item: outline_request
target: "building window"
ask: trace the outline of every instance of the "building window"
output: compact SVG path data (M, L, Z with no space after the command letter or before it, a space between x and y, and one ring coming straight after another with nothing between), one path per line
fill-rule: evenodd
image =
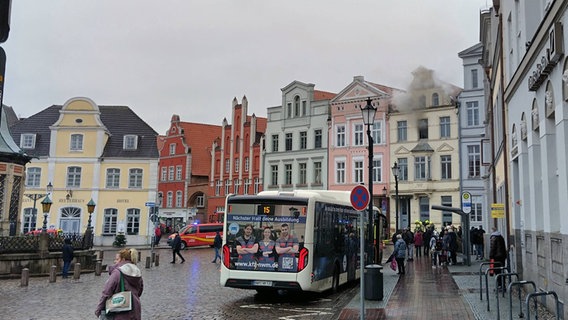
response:
M415 157L415 180L426 180L426 157L424 156L417 156L419 157Z
M227 179L225 181L225 195L226 195L230 194L231 180Z
M129 188L142 188L143 170L141 169L130 169L129 172Z
M140 209L134 208L129 208L131 209L127 209L127 220L126 231L128 235L136 235L139 233L140 221Z
M336 146L339 147L343 147L345 146L346 138L345 126L343 125L338 125L336 128Z
M429 198L424 196L420 196L422 197L419 197L419 201L420 219L422 221L429 220L430 218L429 210L430 210L429 202Z
M260 191L261 183L260 178L254 178L254 194L256 194Z
M378 183L382 181L382 160L380 159L373 159L372 173L372 180L374 183Z
M167 172L168 168L166 166L162 166L164 167L161 167L161 181L167 181Z
M243 194L247 195L248 193L249 195L250 190L250 186L251 182L250 179L246 178L245 180L244 178L244 187Z
M66 187L71 188L78 188L80 187L81 177L81 168L79 167L68 167L67 174L67 178Z
M363 170L364 163L363 165L363 160L355 160L354 163L354 180L353 182L358 184L363 183L364 179L363 172L364 174L364 168Z
M182 167L183 166L180 165L176 166L176 180L180 181L181 179L182 181Z
M35 188L41 187L40 186L41 172L41 168L35 167L31 167L27 169L26 180L26 187Z
M306 101L302 101L302 116L306 116L307 114L307 105Z
M380 122L374 122L373 124L371 133L373 141L373 144L381 144L382 142L382 123Z
M407 121L398 121L397 124L397 134L398 142L402 142L407 141Z
M123 141L123 149L128 150L136 150L137 148L137 140L138 136L134 135L125 135Z
M36 134L22 134L20 140L20 147L23 149L34 149L35 147Z
M174 180L174 176L175 170L174 166L169 166L169 172L168 177L169 181L173 181Z
M107 168L106 181L106 187L109 188L119 188L120 184L120 169L116 168L109 168L108 170Z
M216 180L215 194L216 196L220 196L221 192L222 184L221 180Z
M33 208L26 208L24 209L23 222L22 220L23 228L23 233L25 234L36 229L36 227L37 207L35 210L35 214Z
M168 208L172 208L173 206L173 201L174 201L173 197L173 193L172 191L168 191L166 195L166 207Z
M442 214L442 225L444 226L453 224L452 223L452 212L448 211L443 211ZM443 206L452 207L452 197L450 196L441 196L441 205Z
M292 105L293 104L289 103L287 105L287 118L291 118L292 116Z
M285 136L285 151L291 151L292 149L292 133L286 133Z
M363 124L355 124L354 129L354 138L353 136L354 141L353 142L355 146L363 146L364 142L363 137Z
M176 148L176 144L175 143L171 143L169 146L169 154L171 155L175 155Z
M300 114L300 98L299 96L295 96L294 101L294 117L298 117Z
M439 106L439 97L438 93L433 93L432 96L432 106Z
M238 174L240 165L240 160L239 158L235 158L235 172L237 172Z
M230 159L226 159L225 162L225 173L229 173L230 171Z
M477 101L473 101L471 102L467 102L466 104L467 120L467 125L470 126L479 126L480 122L480 118L479 113L480 115L479 105Z
M71 134L70 149L72 151L82 151L83 149L83 135L81 134Z
M407 158L398 158L399 175L398 180L401 181L408 181L408 162Z
M339 184L344 184L345 182L345 172L346 168L344 159L339 161L336 161L336 183Z
M274 152L278 152L279 146L279 136L277 135L272 135L272 151Z
M112 235L116 234L117 224L118 210L115 208L108 208L104 210L103 226L102 229L102 234L105 234Z
M278 185L278 165L271 165L271 185Z
M317 184L322 184L322 163L320 162L314 162L314 183Z
M470 220L474 222L480 222L484 220L482 218L483 214L483 209L482 211L483 203L483 197L481 196L472 196L472 210L470 214Z
M443 155L439 158L441 158L441 179L450 179L452 178L451 171L451 155Z
M440 117L440 137L443 138L449 138L451 134L450 131L450 117L448 116L446 117Z
M183 207L182 202L183 204L183 200L182 191L178 191L180 190L176 191L176 208L181 208Z
M418 123L419 137L419 139L428 139L428 119L420 119Z
M471 178L476 177L480 177L480 146L478 145L469 145L468 147L467 145L468 157L468 177Z
M308 184L307 183L307 163L306 163L302 162L304 163L299 163L299 184L304 185Z
M205 206L205 196L203 195L198 195L196 198L196 207L199 208L204 208Z
M300 131L300 149L302 149L302 150L307 148L307 133L306 131L302 131L301 133Z
M472 88L478 88L479 84L478 83L478 70L476 69L472 69L471 72Z
M320 129L316 129L318 130L314 130L315 146L313 147L317 148L321 148L322 146L322 130Z
M240 180L238 179L234 179L234 192L235 194L239 194L240 192Z
M249 157L245 157L245 172L249 172L250 166L250 161Z
M285 184L287 185L291 185L292 183L292 164L285 164Z

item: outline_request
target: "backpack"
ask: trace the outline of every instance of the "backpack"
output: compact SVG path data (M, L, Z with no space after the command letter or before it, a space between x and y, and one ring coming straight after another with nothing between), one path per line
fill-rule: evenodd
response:
M441 251L443 247L443 243L441 239L437 239L435 243L435 250L437 251Z

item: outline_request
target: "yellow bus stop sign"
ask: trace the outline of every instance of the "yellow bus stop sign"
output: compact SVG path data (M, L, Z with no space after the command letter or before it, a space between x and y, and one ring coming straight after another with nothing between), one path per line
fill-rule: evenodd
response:
M503 218L505 217L504 204L502 203L495 203L491 204L491 217L494 218Z

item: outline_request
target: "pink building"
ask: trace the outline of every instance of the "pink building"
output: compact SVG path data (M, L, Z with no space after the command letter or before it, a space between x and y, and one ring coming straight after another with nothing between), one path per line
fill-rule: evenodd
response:
M369 179L368 175L369 169L369 164L367 127L363 121L361 109L367 104L367 99L371 99L373 105L377 110L373 125L370 129L373 140L373 167L372 171L373 191L372 200L374 205L380 208L386 215L389 222L388 207L389 181L391 177L391 165L389 157L389 136L387 113L393 94L404 91L366 81L363 76L355 76L352 82L330 101L331 117L331 125L329 129L329 155L328 160L329 190L351 190L354 186L363 184L367 186Z

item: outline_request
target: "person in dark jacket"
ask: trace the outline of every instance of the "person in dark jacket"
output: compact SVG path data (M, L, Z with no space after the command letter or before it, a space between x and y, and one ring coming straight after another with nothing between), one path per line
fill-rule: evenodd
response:
M64 241L64 243L62 251L63 267L62 272L62 278L68 278L68 274L70 267L72 261L74 257L74 251L71 240L67 238Z
M121 291L120 279L123 278L124 286L125 291L131 291L132 295L132 310L113 314L113 320L142 320L140 297L143 291L143 281L140 269L136 265L138 253L135 249L122 249L116 254L115 261L115 265L109 267L109 272L110 276L104 286L101 297L96 309L95 314L98 318L105 310L106 302L112 295Z
M394 250L393 252L397 263L398 269L398 273L396 274L403 275L405 274L405 266L404 264L406 256L407 248L406 242L403 239L402 235L398 233L397 237L397 240L394 246Z
M489 257L495 261L500 263L500 267L506 266L507 254L507 250L504 238L500 232L496 228L492 228L492 233L490 237L490 250ZM504 289L504 278L500 276L498 287L500 289ZM494 270L494 274L500 274L502 270Z
M184 257L182 256L180 252L181 248L181 238L179 234L179 232L175 231L175 236L172 242L172 251L173 257L171 262L169 263L174 263L175 265L176 259L176 255L180 257L182 261L179 263L184 263L185 261Z
M222 262L222 258L220 254L220 250L222 246L222 239L219 231L217 231L215 236L213 245L215 250L215 256L213 261L212 262L212 263L216 263L217 259L218 257L221 263Z

